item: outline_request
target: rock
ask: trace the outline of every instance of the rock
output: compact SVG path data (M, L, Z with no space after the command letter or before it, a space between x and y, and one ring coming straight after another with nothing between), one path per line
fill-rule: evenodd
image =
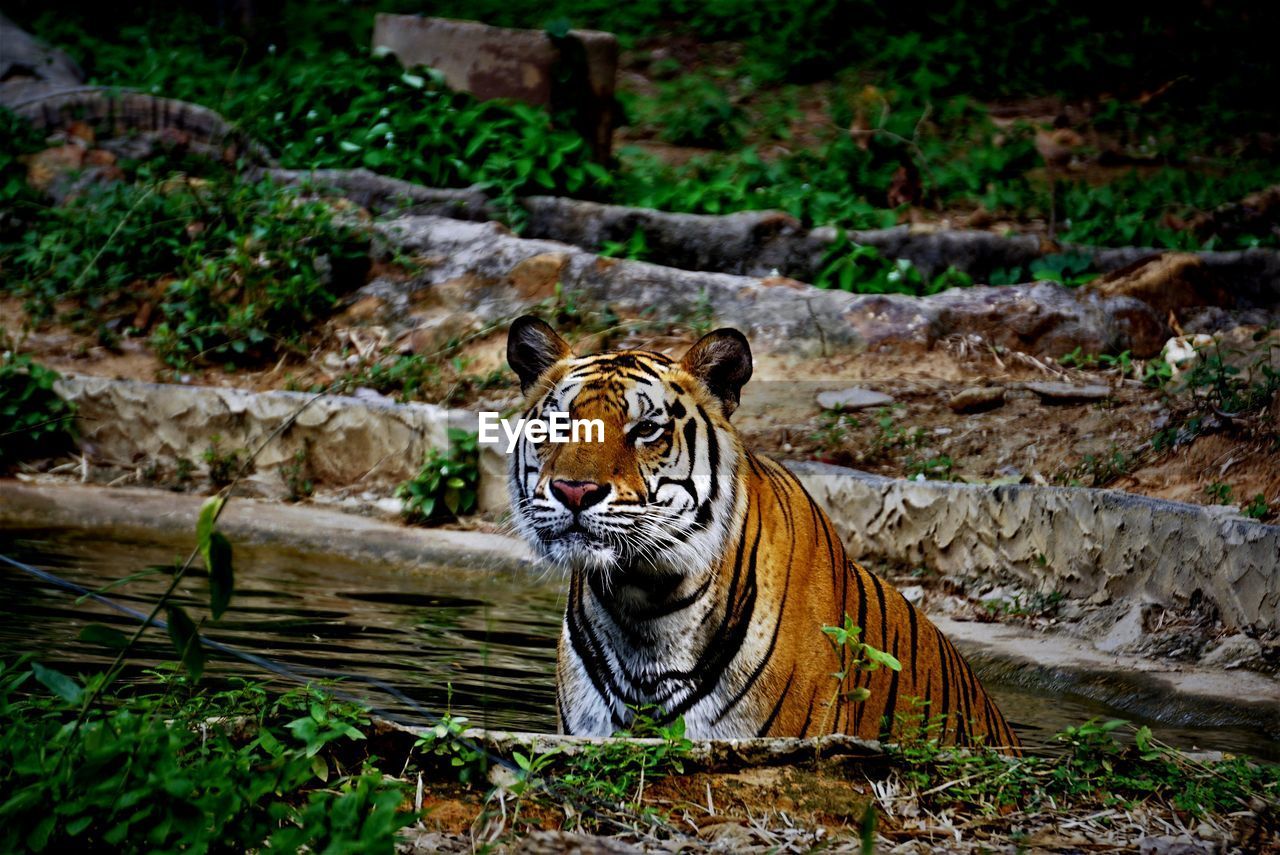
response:
M570 103L578 114L574 124L591 146L596 160L608 160L613 130L613 105L619 48L617 38L609 33L587 30L572 30L559 43L542 30L496 28L475 22L411 15L377 14L374 21L373 48L391 51L407 69L424 64L440 72L451 89L471 93L481 100L512 99L554 110ZM583 65L580 73L571 73L576 63Z
M1201 664L1226 668L1248 668L1262 659L1262 647L1258 641L1243 634L1237 634L1225 638L1202 657Z
M1106 297L1131 297L1149 305L1162 319L1172 312L1176 314L1190 307L1208 305L1229 306L1234 302L1214 274L1199 257L1188 253L1167 253L1153 257L1148 257L1109 273L1087 286L1091 290Z
M972 387L963 390L955 395L948 401L948 405L951 410L958 413L967 413L984 411L1004 405L1005 399L1004 389L1000 387Z
M433 317L428 316L397 342L397 350L402 353L408 352L423 356L436 356L451 345L459 342L481 329L484 324L471 312L451 312Z
M46 149L31 156L28 162L28 184L39 190L48 190L57 178L65 173L80 169L84 163L86 151L83 146L73 143Z
M1113 653L1132 646L1143 638L1145 631L1145 608L1141 605L1135 605L1120 617L1105 635L1095 641L1094 645L1098 650L1109 653Z
M1201 349L1211 346L1214 342L1214 338L1208 334L1199 333L1192 335L1183 335L1170 338L1163 347L1161 353L1161 359L1169 365L1175 376L1184 368L1199 359Z
M894 399L889 395L857 387L852 387L837 391L827 391L817 394L817 403L823 410L833 410L841 412L851 412L868 408L886 406L892 404Z
M898 589L902 596L911 604L916 605L922 602L925 596L925 592L923 586L908 586Z
M1139 840L1138 851L1142 855L1208 855L1217 851L1217 847L1205 841L1185 836L1149 836Z
M568 254L560 252L550 252L535 255L520 261L509 271L509 277L519 295L526 299L537 299L552 296L568 261Z
M1099 384L1092 384L1080 386L1061 382L1044 382L1036 381L1023 384L1026 389L1039 395L1045 402L1054 403L1065 403L1100 400L1111 397L1112 391L1110 387Z

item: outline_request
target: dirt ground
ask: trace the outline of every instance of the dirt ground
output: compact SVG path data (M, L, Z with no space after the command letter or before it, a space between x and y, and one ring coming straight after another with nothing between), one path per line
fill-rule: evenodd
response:
M667 821L603 822L608 838L573 829L576 811L543 798L485 798L479 789L432 782L422 787L426 819L403 832L400 852L470 852L488 843L489 851L530 853L551 852L860 852L861 823L870 804L876 808L875 851L896 853L971 852L1146 852L1274 851L1274 829L1247 810L1234 817L1198 821L1153 804L1085 812L1044 806L1034 813L1007 810L973 811L921 803L920 793L892 769L856 760L838 758L819 763L673 775L648 784L638 794L636 815L658 814Z

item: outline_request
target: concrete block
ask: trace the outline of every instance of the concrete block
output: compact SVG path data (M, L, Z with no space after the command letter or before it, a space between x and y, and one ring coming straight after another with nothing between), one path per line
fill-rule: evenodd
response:
M577 129L587 139L597 160L607 160L611 149L615 80L618 61L618 42L613 34L588 30L570 30L563 39L554 39L542 31L493 27L475 22L409 15L378 14L375 19L372 47L389 49L406 67L425 65L440 71L451 88L469 93L480 99L512 99L558 111L573 108L577 114Z

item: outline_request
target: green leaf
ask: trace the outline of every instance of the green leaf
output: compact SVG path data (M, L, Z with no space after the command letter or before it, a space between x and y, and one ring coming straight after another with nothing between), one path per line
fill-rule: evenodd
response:
M329 777L329 768L326 759L322 756L318 754L312 757L311 764L311 768L314 774L323 782L327 782Z
M128 646L128 638L122 633L116 629L95 623L85 626L79 634L79 639L87 643L95 644L115 649L123 649Z
M214 620L218 620L228 607L234 589L234 576L232 562L232 544L220 531L214 531L210 536L204 556L210 584L210 610Z
M69 703L78 703L81 699L84 690L74 679L54 669L32 662L32 672L37 680L56 695Z
M168 630L172 643L188 673L194 681L198 681L202 675L205 661L205 657L196 625L180 606L167 606Z
M902 666L899 660L892 655L884 651L879 650L869 645L864 645L864 654L868 659L892 670L897 671L901 671Z
M225 501L225 496L218 495L209 498L202 506L199 515L196 530L198 547L203 551L206 547L215 525L216 519Z

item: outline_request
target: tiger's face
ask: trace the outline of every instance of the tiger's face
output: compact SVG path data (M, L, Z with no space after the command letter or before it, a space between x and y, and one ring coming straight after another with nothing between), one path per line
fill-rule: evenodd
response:
M609 579L640 575L692 575L708 568L719 553L743 502L736 472L742 460L738 437L727 420L751 371L749 347L739 332L723 329L705 337L680 361L647 351L620 351L575 358L567 344L545 323L527 316L514 322L508 340L508 360L519 376L527 398L523 417L549 420L556 412L587 424L597 420L603 431L585 432L570 442L532 441L523 434L510 457L509 482L515 528L543 556L567 568L599 571Z

